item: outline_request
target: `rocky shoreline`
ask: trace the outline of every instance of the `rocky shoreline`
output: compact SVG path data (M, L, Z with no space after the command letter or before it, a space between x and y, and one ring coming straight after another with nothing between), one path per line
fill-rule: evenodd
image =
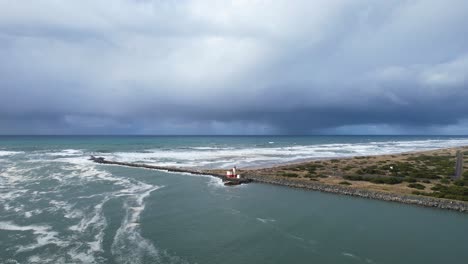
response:
M206 171L200 170L185 169L172 167L167 167L151 165L135 163L123 162L105 160L103 157L96 157L92 156L88 159L99 164L116 165L130 167L150 169L166 171L170 172L187 173L198 175L206 175L219 178L225 181L229 181L236 184L234 185L249 183L253 181L253 179L247 178L243 178L239 179L235 178L228 178L223 175Z
M422 196L397 194L373 191L338 185L333 185L316 182L301 182L285 179L278 179L269 177L249 175L247 172L242 179L228 179L240 182L237 184L243 184L253 182L277 185L295 188L305 189L330 193L353 196L357 197L409 204L427 207L451 210L468 213L468 203L466 202L444 199ZM90 160L97 163L102 164L116 165L168 171L171 172L188 173L202 175L208 175L222 179L227 180L225 176L218 173L214 173L210 171L185 169L177 168L156 166L144 164L110 161L106 160L103 158L91 156Z
M246 177L255 182L264 183L311 190L337 194L347 195L352 196L370 199L374 199L392 202L395 202L420 206L427 207L451 210L468 213L468 203L466 202L444 199L430 197L424 196L408 195L389 193L366 190L343 186L325 184L318 182L300 182L283 179L275 179L268 177L248 176Z

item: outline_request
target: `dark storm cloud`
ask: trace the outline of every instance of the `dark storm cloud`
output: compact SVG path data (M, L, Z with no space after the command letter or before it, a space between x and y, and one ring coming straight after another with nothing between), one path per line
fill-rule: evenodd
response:
M468 127L468 26L467 1L369 1L293 1L132 1L128 0L74 1L60 2L47 0L24 3L6 0L0 3L0 134L71 134L111 133L116 134L184 134L343 133L463 133Z

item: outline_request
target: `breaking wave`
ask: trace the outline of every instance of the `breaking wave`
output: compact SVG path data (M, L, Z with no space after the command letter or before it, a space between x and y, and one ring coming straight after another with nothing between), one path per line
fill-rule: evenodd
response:
M104 208L109 201L114 199L120 202L125 213L112 241L111 250L118 263L142 263L147 260L156 263L182 263L183 261L160 250L149 240L143 238L140 233L139 219L145 207L145 200L153 192L163 187L146 183L133 178L119 177L99 168L96 164L88 162L83 154L76 151L67 150L65 155L58 153L52 153L56 158L52 160L26 160L19 162L11 162L5 167L0 168L0 232L13 232L24 235L17 236L7 248L15 254L6 259L14 260L16 256L28 256L28 263L106 263L104 242L108 221ZM44 216L60 219L61 225L43 223ZM52 246L56 248L55 254L37 249ZM7 260L0 257L0 263ZM20 238L28 235L29 239Z
M8 261L22 263L17 256L27 260L26 263L106 263L109 251L118 263L185 263L184 260L158 248L152 241L142 236L141 232L140 219L146 207L145 201L154 193L165 187L148 183L136 177L113 175L108 167L95 164L87 159L88 155L99 155L110 159L131 162L153 163L162 166L199 167L261 166L307 159L313 159L386 154L468 145L468 139L447 139L442 140L392 141L380 142L297 145L293 144L286 146L271 141L263 145L223 147L203 146L168 149L144 149L140 151L122 152L108 152L90 151L85 149L41 150L28 152L0 150L0 236L8 235L8 241L2 246L10 255L0 256L0 263ZM114 227L106 210L111 203L122 211ZM196 177L209 177L207 183L210 189L225 187L220 179L203 175L196 175ZM263 226L275 226L275 220L268 218L255 218ZM348 252L342 252L343 256L350 259L358 257ZM44 221L44 219L56 219L60 224ZM301 238L285 232L289 238L300 239ZM360 258L368 263L373 263L365 258Z
M273 147L275 144L270 144L265 147L254 146L250 147L201 147L166 149L147 149L140 152L131 152L97 153L109 159L131 162L141 162L151 164L157 164L161 166L196 167L215 168L229 168L234 164L244 167L250 167L270 165L281 163L312 159L335 158L356 156L390 154L413 151L419 151L468 145L468 139L445 139L439 140L397 141L354 143L341 143L309 145L294 145Z

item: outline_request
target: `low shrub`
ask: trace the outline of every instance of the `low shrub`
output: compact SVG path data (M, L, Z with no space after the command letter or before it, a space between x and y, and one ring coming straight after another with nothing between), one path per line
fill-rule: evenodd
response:
M459 200L468 201L468 189L467 187L454 185L449 186L438 184L437 185L431 188L434 192L430 194L430 195L435 197Z
M282 176L289 177L296 177L300 176L296 173L284 172L283 171Z
M359 175L349 175L345 176L342 178L346 179L354 181L365 181L364 177Z
M366 177L358 175L349 175L342 177L345 179L355 181L367 181L378 184L398 184L404 181L403 180L402 178L392 177Z
M406 177L405 176L404 181L410 183L414 183L418 182L418 180L414 178L410 177Z
M409 185L408 183L408 187L421 190L425 189L425 186L421 184L417 183L410 183Z
M468 180L465 180L462 179L454 181L454 185L461 186L468 186Z
M450 180L446 178L444 178L439 181L444 184L449 184L450 182Z
M398 184L404 181L400 178L392 177L378 177L376 178L371 178L369 181L373 183L380 184L389 184L393 185L394 184Z

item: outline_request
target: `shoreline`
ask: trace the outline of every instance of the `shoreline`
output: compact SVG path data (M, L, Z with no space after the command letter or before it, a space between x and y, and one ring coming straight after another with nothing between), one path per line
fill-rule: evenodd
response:
M459 200L435 197L423 195L416 195L408 192L412 190L404 186L392 185L371 184L367 182L353 182L349 185L342 185L343 175L329 175L318 178L304 178L301 176L297 178L290 178L285 176L281 176L285 169L293 170L305 166L321 166L328 170L332 167L335 168L338 163L355 164L379 162L388 158L398 161L402 160L407 157L439 156L443 153L451 153L463 150L468 150L468 146L420 151L405 152L392 154L321 159L317 159L291 163L279 164L271 167L253 168L249 168L241 169L242 178L239 183L248 183L253 182L283 186L343 195L414 205L432 208L451 210L461 212L468 213L468 202ZM101 158L91 157L91 160L97 163L159 170L173 172L188 173L202 175L207 175L219 178L223 180L232 180L225 177L225 169L187 169L176 167L166 167L135 163L131 163L114 161L108 161ZM437 180L432 180L431 184L425 183L428 187L435 185ZM335 169L331 169L334 173Z
M358 181L351 181L350 186L340 184L344 181L350 181L342 176L346 175L335 165L344 163L341 167L351 164L355 165L364 163L364 166L374 164L378 164L388 159L392 161L400 162L409 157L416 157L430 156L438 157L450 153L454 153L458 151L468 151L468 146L459 146L457 147L443 148L420 151L410 151L380 155L360 156L354 156L338 158L333 158L311 159L295 162L290 162L256 168L244 168L241 173L244 177L251 179L255 182L277 185L294 188L324 192L392 202L408 204L426 207L452 210L462 212L468 212L468 202L459 200L412 194L413 189L409 189L404 183L395 185L377 184ZM305 166L320 166L324 167L330 172L323 177L309 178L303 178L304 169L296 170ZM431 184L423 183L429 189L435 185L437 180L431 179ZM283 175L289 173L296 173L301 176L292 178ZM223 172L220 170L206 170L210 172ZM453 162L453 168L455 168L455 156Z
M390 202L401 203L409 205L415 205L423 207L451 210L466 213L468 213L468 202L423 196L411 195L405 195L394 193L381 192L336 185L332 185L316 182L310 182L302 183L290 181L286 179L274 180L276 179L264 179L256 177L247 177L253 180L253 182L276 185L291 188L295 188L342 195L352 196L361 198L372 199Z

